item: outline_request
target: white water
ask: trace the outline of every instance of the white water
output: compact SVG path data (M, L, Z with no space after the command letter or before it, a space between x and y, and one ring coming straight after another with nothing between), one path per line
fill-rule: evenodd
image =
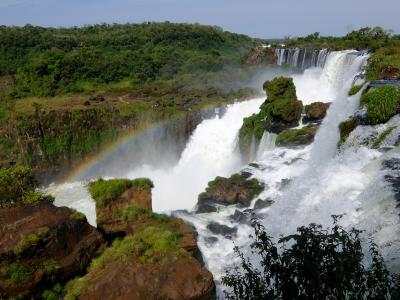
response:
M351 135L339 154L336 145L338 138L338 123L352 114L358 106L359 94L352 97L347 97L347 92L354 77L365 62L367 56L357 54L351 51L329 53L324 68L315 68L307 70L303 74L294 76L298 96L305 104L317 101L333 102L312 145L291 149L274 147L274 135L265 133L260 144L254 151L254 156L261 168L248 167L255 177L266 184L267 188L259 197L263 199L272 199L276 203L262 211L263 221L269 233L275 237L296 231L296 227L314 222L328 226L331 222L331 214L345 214L341 223L346 226L354 226L365 230L365 237L374 237L392 267L399 270L399 223L393 195L383 180L386 171L381 170L380 161L387 158L399 156L400 149L396 148L386 153L363 146L362 137L366 138L372 132L377 135L399 121L393 119L392 124L358 129ZM225 115L204 121L196 129L176 165L170 168L158 169L148 166L143 166L132 170L125 175L131 178L149 176L155 183L153 207L157 211L169 211L177 209L192 209L195 203L198 193L203 191L208 181L217 176L227 176L237 171L242 167L238 156L236 144L237 134L242 122L242 118L256 112L263 99L256 99L229 106ZM236 245L245 247L249 244L248 236L251 230L247 225L238 225L229 218L237 207L225 207L215 213L195 214L180 212L177 215L194 224L199 235L198 242L208 267L213 273L218 282L226 267L236 262L237 258L234 254L232 241L219 235L216 242L209 239L213 235L207 228L208 222L215 221L230 226L238 226L238 232L235 241ZM56 204L72 206L86 213L91 221L95 220L93 203L88 194L84 192L83 183L73 183L58 188ZM383 141L385 146L393 145L399 133L397 129ZM315 53L313 60L317 61Z

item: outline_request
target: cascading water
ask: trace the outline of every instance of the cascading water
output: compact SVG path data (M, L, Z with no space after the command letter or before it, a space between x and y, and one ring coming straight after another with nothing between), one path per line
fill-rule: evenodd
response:
M259 144L254 146L254 158L257 163L246 168L253 176L266 184L266 190L258 197L275 201L272 205L258 212L269 234L275 237L295 231L296 227L314 222L328 226L332 214L346 214L342 220L343 225L365 229L365 236L373 236L393 268L399 268L398 251L400 242L397 237L400 229L393 193L384 181L390 171L381 167L381 161L400 157L399 146L386 153L366 147L362 137L379 134L390 126L396 126L397 119L382 127L363 127L352 133L340 153L337 152L338 124L358 108L360 93L348 98L347 92L353 79L362 68L368 56L354 51L329 52L325 50L296 51L289 49L277 49L278 64L290 62L295 66L312 67L301 74L293 75L299 99L305 104L317 101L333 102L316 136L314 143L308 146L293 148L275 147L275 135L265 132ZM156 211L168 211L193 208L199 193L203 191L208 181L217 176L228 176L242 168L237 149L237 134L244 117L258 111L263 98L229 105L224 115L205 120L195 130L176 164L158 168L153 164L143 163L123 172L124 177L150 177L155 183L153 206ZM249 243L248 235L253 231L248 225L239 224L230 217L241 207L229 206L220 208L218 212L198 214L180 211L173 213L194 225L198 234L198 242L207 267L212 271L217 282L219 295L223 297L219 281L227 266L239 261L233 252L233 240L211 233L206 226L213 221L238 229L234 241L237 246L247 247ZM93 225L95 218L94 205L82 181L52 188L57 190L56 204L74 207L86 213ZM384 146L393 146L396 141L396 130L384 140ZM113 174L101 173L105 177Z
M313 67L317 67L321 68L324 66L328 53L327 49L318 50L320 49L296 48L277 48L275 51L275 55L277 58L277 65L281 66L288 65L294 68L298 68L303 70L309 68Z

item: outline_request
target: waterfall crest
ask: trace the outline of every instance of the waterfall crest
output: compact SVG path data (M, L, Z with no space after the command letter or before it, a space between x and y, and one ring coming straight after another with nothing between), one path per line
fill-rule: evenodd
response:
M297 48L277 48L275 51L275 55L277 59L277 65L281 66L288 65L294 68L302 69L303 70L308 68L315 67L323 68L325 64L326 59L328 55L328 49L319 49Z

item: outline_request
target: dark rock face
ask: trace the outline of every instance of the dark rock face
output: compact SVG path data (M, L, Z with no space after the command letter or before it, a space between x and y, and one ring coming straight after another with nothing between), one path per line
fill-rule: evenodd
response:
M215 205L215 202L211 201L203 200L205 201L199 201L196 208L196 213L208 213L217 212L217 209Z
M230 216L230 219L238 223L242 224L246 224L248 223L250 219L249 215L238 210L235 210L234 214Z
M227 237L231 237L236 235L237 231L237 228L232 228L228 226L215 222L211 222L211 223L207 225L207 229L211 231L211 232L215 234L220 235Z
M315 102L305 106L305 112L306 116L302 119L304 123L311 122L320 122L326 115L326 113L330 105L330 103L319 102Z
M255 202L254 209L262 209L270 206L275 202L272 200L265 200L259 199Z
M398 206L400 206L400 159L398 158L392 158L392 159L384 161L383 161L382 165L384 169L388 169L391 170L390 174L385 175L385 180L389 183L392 188L392 190L394 193L395 198L398 202Z
M255 179L247 180L246 177L240 174L235 174L229 178L218 177L213 181L209 182L208 186L205 192L200 194L198 200L198 207L202 208L202 203L211 203L213 202L224 205L240 204L245 206L249 206L254 197L261 193L264 189L264 185Z
M379 78L381 80L400 80L400 69L397 68L393 66L386 66L382 71Z
M317 131L318 127L303 127L305 128L297 129L291 129L282 131L277 137L276 141L276 145L279 146L291 147L295 146L306 145L311 144L314 140L315 135Z
M247 63L250 64L254 65L265 64L274 64L276 60L275 53L273 49L272 48L268 48L258 47L251 52L247 59Z
M52 281L66 281L87 267L91 260L105 245L104 239L96 229L88 224L85 217L81 214L68 208L58 208L48 202L43 201L33 206L27 205L0 210L0 266L3 271L0 272L0 299L25 294L33 295L42 290L44 285Z

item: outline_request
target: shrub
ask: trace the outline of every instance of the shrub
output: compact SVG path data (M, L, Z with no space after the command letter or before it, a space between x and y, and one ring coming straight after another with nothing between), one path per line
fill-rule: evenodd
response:
M49 232L49 228L47 227L42 227L37 229L37 231L24 237L15 247L13 251L15 253L14 254L18 255L22 253L25 250L32 246L37 244L48 236Z
M60 284L56 284L56 285L51 288L53 289L45 290L42 294L42 298L45 300L57 300L62 299L62 297L64 293L64 289L62 285Z
M31 278L32 274L26 266L18 262L14 262L9 265L6 265L2 267L2 273L5 273L9 278L12 282L17 284L26 281Z
M133 179L135 180L123 179L118 179L106 180L100 179L89 184L89 190L97 205L101 207L105 207L111 202L115 200L119 197L128 189L132 187L137 187L143 189L149 189L153 188L153 184L150 179L144 178Z
M375 80L379 79L382 71L385 67L390 66L400 69L400 47L384 47L375 52L368 60L368 64L366 69L366 73L368 80Z
M266 92L268 96L268 97L267 101L272 102L279 99L290 99L288 100L296 99L296 89L292 78L284 77L277 77L270 81L266 81L263 86L263 87Z
M241 259L241 270L238 266L232 271L227 271L221 282L232 290L225 291L226 299L349 299L389 299L392 281L382 258L378 252L376 245L371 242L369 250L373 262L368 268L363 265L363 255L359 231L353 228L347 231L337 223L339 217L334 217L334 223L332 229L325 229L320 225L312 224L298 228L296 234L283 237L275 244L265 231L264 227L253 220L253 226L255 233L254 241L251 247L260 260L260 265L258 269L236 246L235 251Z
M386 85L370 91L362 96L361 101L361 105L367 106L367 122L372 125L383 123L387 122L389 119L398 113L400 106L400 89L396 87L388 85Z

